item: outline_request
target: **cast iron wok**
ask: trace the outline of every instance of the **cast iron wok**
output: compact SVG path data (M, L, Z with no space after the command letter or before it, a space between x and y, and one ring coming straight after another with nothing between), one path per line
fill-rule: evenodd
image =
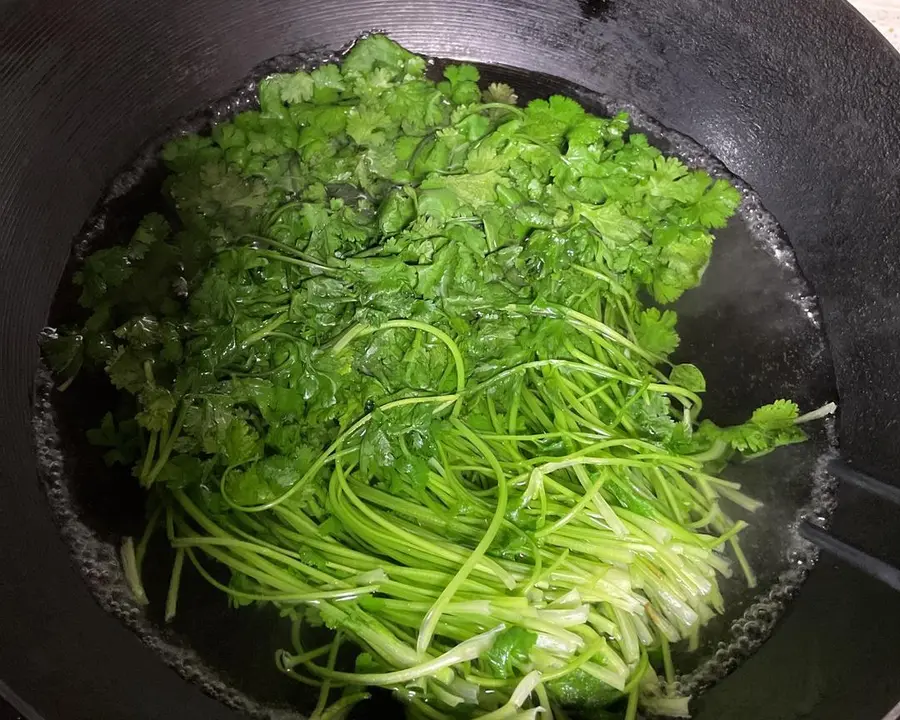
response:
M0 7L0 435L0 687L48 718L230 718L238 715L178 676L114 618L97 607L71 562L38 484L31 422L38 333L46 318L74 236L109 181L143 143L205 102L225 94L258 62L282 53L344 45L362 32L380 28L415 51L545 72L633 104L663 124L698 140L755 189L784 228L822 308L841 405L839 452L856 466L892 482L900 453L897 433L900 409L900 297L895 280L900 248L900 120L900 58L847 6L839 1L648 0L508 2L493 0L418 3L297 1L238 3L217 0L10 2ZM881 718L900 698L900 676L892 666L900 640L898 598L876 582L823 558L772 638L734 674L702 696L698 719ZM865 500L842 492L834 530L888 560L899 561L900 524Z

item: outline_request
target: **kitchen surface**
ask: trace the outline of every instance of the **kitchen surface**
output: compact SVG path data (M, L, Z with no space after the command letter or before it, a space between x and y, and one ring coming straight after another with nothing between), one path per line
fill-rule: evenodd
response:
M850 0L850 3L858 9L896 48L900 51L900 0Z

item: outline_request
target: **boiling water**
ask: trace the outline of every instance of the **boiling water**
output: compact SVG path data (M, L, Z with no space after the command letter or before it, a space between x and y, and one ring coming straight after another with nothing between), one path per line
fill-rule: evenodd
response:
M163 547L151 548L145 573L151 606L145 610L132 600L116 557L120 537L141 532L143 519L142 498L132 479L105 468L96 450L84 442L84 430L97 424L114 397L102 379L80 379L65 394L53 393L50 377L43 371L37 379L35 431L44 482L53 512L83 574L99 602L133 628L163 659L210 694L258 718L288 718L309 707L310 692L276 671L272 655L288 640L284 622L269 610L229 610L223 596L192 573L185 573L178 617L170 628L160 621L170 563ZM805 411L836 399L829 355L815 298L802 276L788 242L755 193L692 140L659 125L636 109L555 78L514 69L482 66L483 80L512 84L522 100L560 93L576 98L591 111L605 115L627 109L634 125L665 151L734 183L744 196L739 215L719 235L703 284L676 302L682 343L678 355L702 367L709 385L704 415L722 424L742 421L753 408L781 397L795 399ZM833 488L825 467L835 441L829 420L812 429L812 441L727 470L725 476L743 483L745 491L765 503L741 538L759 580L757 589L748 589L739 575L723 584L728 614L709 623L698 652L676 655L682 689L693 695L724 677L765 640L815 562L816 550L796 532L802 518L825 520L833 509ZM253 106L257 80L267 74L311 66L334 56L278 57L260 66L233 94L206 107L153 142L114 181L75 241L70 271L92 250L127 240L142 215L155 209L164 172L157 160L160 144L185 131L200 131ZM49 322L61 326L75 319L75 292L68 280L60 288ZM375 710L362 708L359 716L372 716ZM445 63L433 60L435 73Z

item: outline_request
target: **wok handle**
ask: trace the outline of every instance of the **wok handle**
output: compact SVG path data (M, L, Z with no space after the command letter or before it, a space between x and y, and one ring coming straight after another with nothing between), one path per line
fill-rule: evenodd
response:
M822 549L900 592L900 570L892 565L868 554L832 536L825 530L808 522L802 522L799 529L802 536ZM829 472L843 482L851 484L879 498L900 506L900 488L885 483L852 468L840 460L834 460L829 465Z

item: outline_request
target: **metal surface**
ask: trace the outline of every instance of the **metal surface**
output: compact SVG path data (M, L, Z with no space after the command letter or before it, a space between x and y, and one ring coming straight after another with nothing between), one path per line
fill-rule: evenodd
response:
M803 524L801 531L802 536L814 543L819 547L844 562L866 573L897 591L900 592L900 571L892 565L861 551L846 543L835 538L826 532L815 526Z
M900 326L900 286L896 281L900 236L896 210L900 205L900 57L840 0L811 3L788 0L615 0L611 2L464 0L457 2L290 2L61 0L0 4L0 308L0 438L0 676L48 719L234 718L235 714L180 678L115 620L96 607L72 566L37 486L30 423L30 391L37 359L36 339L66 259L70 240L112 176L147 139L205 101L223 95L255 64L278 53L342 45L365 30L382 29L412 49L431 54L509 65L558 76L634 104L664 124L697 139L754 187L787 232L802 269L820 298L840 392L842 453L861 469L892 481L900 450L894 439L900 420ZM889 590L848 568L827 563L816 568L776 635L734 675L703 696L698 718L740 720L882 718L900 696L900 676L890 670L900 638L896 599ZM880 550L895 553L900 541L897 522L870 519L868 501L845 488L835 525Z
M20 697L5 683L0 680L0 720L43 720L32 706Z
M823 528L819 519L814 518L800 523L799 530L800 535L831 555L882 582L895 590L900 592L900 568L862 551L832 535ZM900 487L885 483L854 469L839 459L835 459L828 463L828 471L831 476L841 482L855 487L867 494L876 502L881 501L892 504L896 510L900 510Z

